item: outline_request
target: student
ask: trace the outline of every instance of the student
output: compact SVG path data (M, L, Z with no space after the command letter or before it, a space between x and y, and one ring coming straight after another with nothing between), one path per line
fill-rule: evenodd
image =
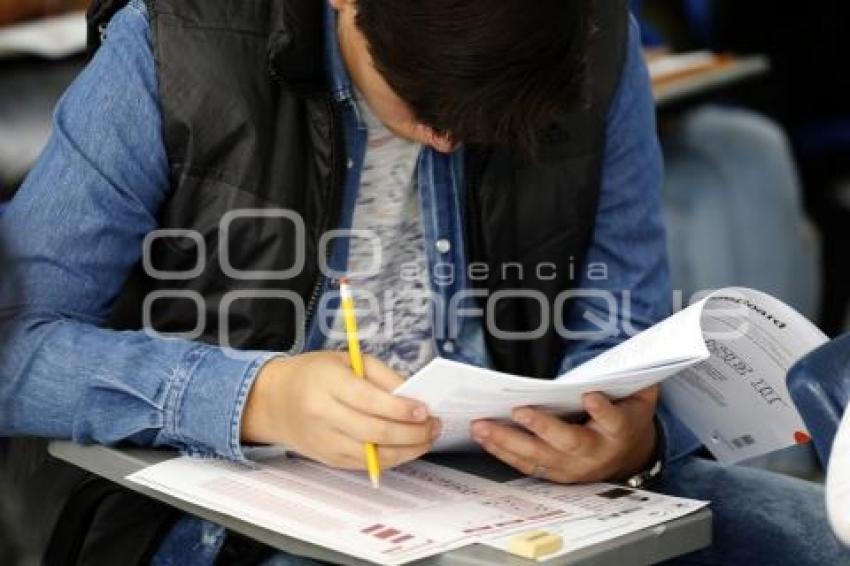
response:
M164 446L241 461L245 443L282 443L331 466L363 469L362 441L377 442L385 468L422 456L441 430L426 408L388 393L435 355L549 379L668 315L670 296L660 204L661 165L649 85L636 26L629 23L625 2L602 1L588 2L541 1L530 11L527 2L350 0L243 3L213 1L133 1L96 3L94 25L106 38L94 61L57 108L55 135L38 165L0 222L0 245L5 249L0 311L6 314L2 332L0 432L92 442ZM588 424L574 426L524 408L514 415L522 431L480 422L471 431L484 449L524 472L561 482L653 478L659 458L671 465L663 484L670 490L708 494L719 503L717 543L705 561L746 563L757 550L760 562L838 563L843 557L805 486L724 469L690 457L694 441L662 410L655 420L657 391L651 389L615 405L597 394L587 397ZM23 475L51 557L67 561L173 564L263 560L266 552L210 524L161 512L48 459L35 461ZM337 325L332 290L340 273L353 273L359 290L379 295L393 290L389 316L365 314L368 383L355 380L331 330ZM568 288L584 291L565 305L565 328L591 333L606 318L618 320L618 331L587 341L558 332L536 304L504 294L516 289L551 305ZM793 529L759 512L760 506L738 508L742 500L792 505ZM328 249L328 229L371 230L378 238L348 238ZM465 294L491 306L486 322L464 314L478 305ZM724 492L729 477L738 479L734 491ZM523 333L522 341L500 331Z

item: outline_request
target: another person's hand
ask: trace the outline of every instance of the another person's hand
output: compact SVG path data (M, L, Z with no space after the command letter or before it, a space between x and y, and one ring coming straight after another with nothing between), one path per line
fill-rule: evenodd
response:
M333 467L360 470L365 469L364 442L372 442L378 445L378 452L382 468L392 468L426 454L440 432L440 422L430 417L426 405L390 394L403 382L403 378L374 357L364 356L366 380L357 378L351 368L347 354L340 352L317 352L271 361L261 370L250 393L242 419L242 441L255 443L281 444L303 455Z
M525 474L560 483L582 483L626 479L648 468L655 453L657 440L654 418L660 389L653 387L615 404L599 392L585 395L582 403L590 418L585 425L570 424L552 415L527 407L515 409L512 417L518 428L481 420L473 424L472 437L489 453Z

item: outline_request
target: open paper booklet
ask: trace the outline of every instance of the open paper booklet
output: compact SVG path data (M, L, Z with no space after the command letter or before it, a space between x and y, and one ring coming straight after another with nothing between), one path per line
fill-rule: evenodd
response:
M523 378L437 358L397 389L396 394L426 402L433 414L443 420L444 432L434 449L455 450L470 447L469 425L476 419L508 419L515 407L536 406L561 415L580 414L583 394L598 391L618 400L663 381L664 401L722 463L734 463L778 450L808 439L806 428L788 393L785 374L797 360L826 341L827 337L804 317L780 301L761 292L742 288L727 288L714 293L642 333L552 381Z

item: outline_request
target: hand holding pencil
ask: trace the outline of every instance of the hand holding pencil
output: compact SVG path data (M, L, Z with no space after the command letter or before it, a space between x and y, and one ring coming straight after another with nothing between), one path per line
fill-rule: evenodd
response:
M286 358L275 358L261 369L252 387L242 416L241 437L243 442L283 445L295 452L332 467L349 470L363 470L367 468L367 460L364 456L364 444L371 442L378 446L377 454L380 467L386 470L416 459L428 452L440 431L438 421L430 417L426 406L416 401L395 396L392 392L404 382L403 378L374 356L362 355L365 379L356 378L348 352L332 351L317 351Z

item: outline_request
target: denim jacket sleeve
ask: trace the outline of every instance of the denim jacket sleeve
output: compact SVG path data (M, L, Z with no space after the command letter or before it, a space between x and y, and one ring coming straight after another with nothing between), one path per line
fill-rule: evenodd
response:
M142 2L134 1L111 22L103 47L61 100L54 117L53 132L45 152L0 221L0 425L0 435L29 435L108 444L126 441L141 445L164 445L241 460L239 436L242 409L256 373L273 353L236 354L216 347L149 335L144 332L116 332L102 327L131 269L140 259L144 235L157 228L156 214L169 192L168 165L162 139L161 120L149 27Z
M638 24L631 19L628 51L620 84L608 114L606 151L604 157L600 200L593 239L579 286L583 295L574 300L565 316L566 327L573 335L561 368L562 374L667 317L671 314L672 292L669 275L666 236L661 200L663 161L656 128L655 108L649 75L643 58ZM667 459L671 460L691 451L698 444L690 432L664 407L663 402L658 414L667 447Z

